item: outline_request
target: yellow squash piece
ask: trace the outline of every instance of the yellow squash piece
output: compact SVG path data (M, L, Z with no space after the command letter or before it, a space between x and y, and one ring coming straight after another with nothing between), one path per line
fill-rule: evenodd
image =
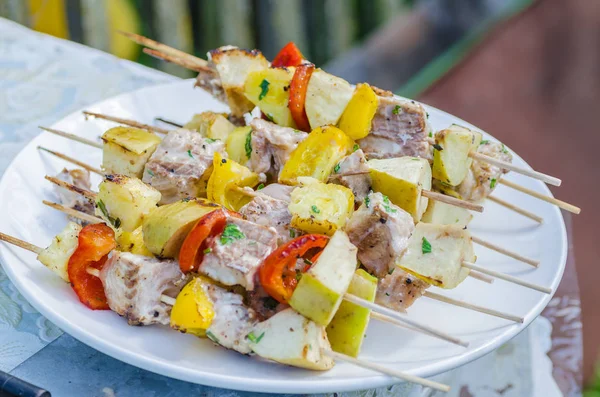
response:
M465 128L454 125L449 128L435 133L435 143L433 153L433 159L432 176L436 179L453 186L459 185L467 175L469 167L469 155L475 138L471 131Z
M168 258L174 258L178 256L180 248L188 234L197 220L208 213L221 207L216 204L204 199L185 199L177 202L161 206L156 209L143 220L143 235L144 245L156 256Z
M100 185L96 205L96 215L100 216L116 229L120 228L124 231L131 232L141 226L143 220L146 215L155 209L161 198L161 193L149 185L143 183L140 179L121 175L107 175L104 181Z
M297 184L297 177L311 177L323 182L327 181L337 163L344 157L352 151L354 143L343 131L338 128L331 126L327 126L314 129L305 140L301 142L291 154L288 160L284 166L279 176L279 181L284 184L293 185Z
M295 128L296 127L288 107L289 93L289 88L294 72L294 68L271 68L263 70L249 73L244 86L245 95L254 105L258 106L265 115L277 124L282 126Z
M389 197L392 202L411 214L416 223L420 220L428 205L428 199L422 196L422 190L430 190L432 181L431 167L426 159L411 157L400 157L402 158L380 159L374 159L367 161L371 171L372 187L374 191L379 192Z
M421 220L422 222L445 225L454 225L463 228L469 224L473 217L472 213L469 210L434 200L429 200L428 207Z
M327 334L333 350L353 357L357 357L360 351L369 322L371 310L347 301L343 301L340 306L334 317L327 327ZM365 270L360 269L355 272L347 292L347 293L369 301L374 303L377 287L377 278L368 274Z
M184 125L184 128L198 131L203 136L213 139L217 139L225 141L230 133L236 128L227 118L227 113L219 113L208 111L193 116L192 120Z
M63 230L52 240L51 244L40 253L37 258L44 265L55 273L65 281L69 282L68 270L67 270L69 259L78 246L78 235L82 228L79 224L70 221Z
M230 133L226 141L226 150L229 158L238 163L244 165L249 161L252 149L251 146L251 137L252 129L249 125L244 127L238 127Z
M102 168L108 174L120 174L132 177L142 178L144 167L149 158L153 154L161 140L158 136L148 131L141 129L129 127L114 127L105 132L102 136L104 142L103 149L103 159Z
M171 327L182 332L204 337L207 329L209 328L215 315L212 302L205 292L203 285L209 285L213 283L205 277L200 276L195 278L186 285L177 296L176 301L171 311L170 323Z
M116 234L116 238L118 246L118 250L124 252L129 252L133 254L151 257L155 256L148 250L144 244L143 235L143 229L141 225L140 227L131 232L126 232L121 229L117 229Z
M219 152L214 153L213 167L213 171L209 179L207 187L207 195L208 199L225 207L232 210L237 211L251 200L251 197L236 190L236 188L249 187L254 187L259 183L259 179L258 175L247 168L230 159L224 159Z
M351 190L340 185L328 184L322 183L306 178L302 178L303 181L308 182L304 186L295 188L291 194L291 198L288 208L292 215L291 226L308 233L312 233L325 234L330 236L334 234L336 230L343 228L347 221L352 215L354 208L354 196Z
M339 121L339 128L349 136L352 140L358 140L366 137L370 133L372 120L377 110L378 104L378 100L377 96L368 84L358 84L352 98L346 107Z

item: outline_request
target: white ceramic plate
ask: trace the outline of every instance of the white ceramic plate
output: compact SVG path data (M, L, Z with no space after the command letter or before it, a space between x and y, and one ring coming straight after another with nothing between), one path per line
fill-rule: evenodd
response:
M344 391L377 387L396 383L394 379L342 363L326 373L313 372L262 361L235 353L216 346L209 341L178 333L162 326L132 327L111 311L91 311L79 302L70 287L38 263L32 253L0 243L2 264L13 283L33 306L67 333L100 351L130 364L167 376L207 385L248 391L302 393ZM422 335L372 321L360 357L426 378L460 366L491 351L519 333L544 309L551 296L498 280L492 286L470 278L454 290L436 292L525 317L525 324L518 324L422 298L409 311L409 317L470 341L470 347L464 348ZM477 215L470 227L473 234L541 261L538 270L476 245L477 263L555 289L559 283L566 262L567 244L565 228L559 209L501 186L494 194L543 216L545 222L541 225L490 202L486 202L485 213ZM54 175L68 164L36 149L38 145L61 151L96 166L101 163L101 151L43 132L19 154L7 170L0 184L0 230L41 246L46 246L67 222L63 215L43 205L41 199L55 199L50 183L43 180L45 174ZM144 89L111 98L86 109L150 123L158 116L185 122L192 114L207 110L226 111L225 107L201 90L193 88L189 80ZM114 123L100 120L87 120L77 111L51 127L95 139ZM456 123L470 126L465 122L439 110L427 107L435 131ZM544 184L513 173L508 178L545 195L551 194ZM523 160L516 156L514 163L527 166Z

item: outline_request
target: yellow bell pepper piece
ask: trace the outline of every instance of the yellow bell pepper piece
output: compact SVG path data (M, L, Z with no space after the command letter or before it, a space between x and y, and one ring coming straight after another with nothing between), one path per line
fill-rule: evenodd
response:
M212 283L209 279L200 276L195 278L184 287L176 298L176 301L172 308L170 322L171 327L182 332L189 333L198 336L204 337L207 329L209 328L215 315L213 303L207 295L203 287Z
M240 164L245 164L249 161L252 149L251 144L251 137L252 129L249 125L244 127L238 127L230 133L226 141L226 150L230 159Z
M367 136L371 129L371 122L377 110L378 104L378 100L377 96L368 84L359 84L356 89L351 99L345 109L339 121L339 128L347 134L351 139L358 140Z
M291 154L289 159L284 166L279 177L279 181L284 184L293 185L298 184L297 177L311 177L325 183L336 165L341 159L352 151L354 143L342 130L332 126L325 126L314 129L305 140L301 142L298 146Z
M232 210L237 211L251 200L249 196L239 192L233 188L240 187L253 187L259 183L259 178L257 174L252 172L246 167L230 159L224 159L220 153L216 152L214 156L213 165L214 169L209 179L207 189L207 195L208 199Z

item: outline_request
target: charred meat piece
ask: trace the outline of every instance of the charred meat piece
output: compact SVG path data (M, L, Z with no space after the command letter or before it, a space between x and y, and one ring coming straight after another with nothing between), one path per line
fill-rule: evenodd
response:
M225 285L240 285L247 290L254 290L256 272L263 261L277 246L277 232L272 228L263 226L232 216L228 216L227 224L221 234L212 238L208 242L206 250L199 268L199 272Z
M94 216L95 207L92 202L82 195L65 188L55 185L54 189L58 197L58 201L65 206ZM65 168L55 177L79 188L87 190L91 190L90 175L88 171L83 169L77 169L69 170ZM82 220L71 217L69 219L77 223L82 224Z
M240 214L247 220L265 227L273 227L277 231L278 237L278 244L282 245L302 233L290 227L292 216L288 208L289 201L279 200L266 195L262 195L256 197L250 202L240 209Z
M371 132L364 138L358 141L361 148L369 159L377 159L407 156L431 158L430 146L427 140L429 131L427 120L427 114L423 107L415 102L398 99L394 97L384 97L380 96L378 109L372 121Z
M221 141L204 138L197 132L182 129L178 129L171 132L164 138L146 164L142 181L161 191L162 197L160 204L168 204L186 198L193 198L203 195L206 189L207 171L212 165L214 153L219 152L226 158L225 144Z
M351 242L358 248L358 259L369 272L381 279L395 268L396 259L407 249L408 241L414 229L414 224L411 215L397 206L390 202L388 198L380 193L370 193L359 208L352 216L345 227Z
M487 163L479 161L473 161L466 178L463 181L457 188L458 194L464 199L470 201L478 202L488 197L493 191L501 177L508 171ZM507 162L512 162L512 156L504 146L503 144L494 142L485 141L478 147L477 152Z
M378 304L397 311L402 312L411 306L415 300L422 296L425 291L429 286L429 284L421 280L398 268L396 268L392 273L379 280L378 285L375 302Z
M261 285L257 285L253 291L249 291L246 298L249 307L253 309L261 322L268 319L280 311L289 307L288 305L282 304L267 294L264 290Z
M347 176L337 176L333 181L351 189L354 195L356 203L361 204L371 189L371 178L369 174L369 167L363 151L359 149L343 159L334 170L334 174L343 175L350 174ZM358 175L351 175L356 173Z
M162 260L124 252L114 251L100 272L100 276L110 308L118 314L126 318L130 325L140 325L161 324L168 325L170 321L171 306L161 302L161 295L176 297L186 282L186 278L180 270L178 262L171 260Z

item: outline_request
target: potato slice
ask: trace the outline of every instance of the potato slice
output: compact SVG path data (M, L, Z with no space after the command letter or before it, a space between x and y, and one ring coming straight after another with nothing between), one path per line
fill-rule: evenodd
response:
M354 196L351 190L340 185L328 184L322 183L312 180L312 183L308 183L301 187L296 188L292 191L290 203L288 208L292 215L291 226L309 233L316 233L329 235L333 235L336 230L343 228L347 221L352 215L354 208Z
M229 158L238 163L244 166L249 161L252 150L251 143L251 139L252 127L248 126L243 127L238 127L230 133L226 141L226 150Z
M272 68L249 73L244 86L245 96L253 103L269 118L278 125L295 128L296 127L288 107L289 93L289 88L294 72L294 68Z
M280 363L313 370L328 370L334 366L334 361L327 356L322 354L322 349L331 350L325 328L297 313L293 309L289 308L282 311L265 321L255 325L249 334L248 339L252 351L261 357L275 361Z
M304 316L314 321L318 324L325 326L329 324L339 307L351 281L357 266L357 249L349 240L347 234L339 230L331 238L329 242L316 261L307 272L303 273L301 278L289 301L290 306Z
M206 336L206 331L210 326L215 315L213 303L204 291L203 284L213 284L213 282L206 277L200 276L195 278L183 287L183 288L177 296L176 301L171 310L170 325L173 329L186 333L202 337Z
M433 158L432 177L453 186L459 185L467 175L469 167L469 152L471 151L474 137L470 130L453 124L450 128L440 131L435 134L435 143L433 153Z
M312 129L327 125L337 125L339 120L351 99L355 89L346 81L338 77L332 75L320 69L316 69L312 74L307 89L305 104L305 109L310 125Z
M177 202L161 206L156 209L143 220L143 237L145 246L154 254L160 257L169 258L173 258L177 257L182 244L197 220L208 213L221 207L216 204L202 199L185 199Z
M430 284L447 289L455 288L469 275L469 269L462 267L463 261L475 262L475 257L471 237L468 231L458 226L450 225L436 225L424 223L418 223L409 241L408 248L398 262L399 267Z
M100 185L96 205L96 215L100 216L115 228L120 228L127 232L131 232L141 226L143 218L156 207L161 198L161 193L149 185L145 184L138 178L133 178L122 175L108 175Z
M430 190L432 182L431 168L427 160L421 158L411 157L400 157L402 158L379 159L374 159L367 161L371 171L372 187L374 191L380 192L388 197L392 202L411 214L416 223L420 220L428 205L428 199L422 196L422 190Z
M371 129L372 120L377 110L378 104L378 97L368 84L358 84L352 97L345 109L339 121L339 128L347 134L351 139L356 140L362 139L368 135Z
M448 204L434 200L430 200L427 209L423 215L421 221L427 223L442 225L454 225L463 228L467 227L467 226L473 217L472 213L468 210Z
M72 254L74 253L78 246L78 235L82 228L79 224L70 221L63 230L59 234L55 236L50 245L41 252L37 257L40 262L55 273L65 281L70 282L68 274L68 263Z
M327 333L333 350L353 357L357 357L360 351L369 322L371 310L347 301L343 301L332 320L327 327ZM377 289L377 278L368 274L365 270L360 269L355 272L347 292L350 294L374 303Z
M156 149L161 140L157 135L142 129L127 127L114 127L105 132L102 136L104 142L103 149L103 159L102 168L108 174L120 174L132 177L141 178L143 174L145 164Z

